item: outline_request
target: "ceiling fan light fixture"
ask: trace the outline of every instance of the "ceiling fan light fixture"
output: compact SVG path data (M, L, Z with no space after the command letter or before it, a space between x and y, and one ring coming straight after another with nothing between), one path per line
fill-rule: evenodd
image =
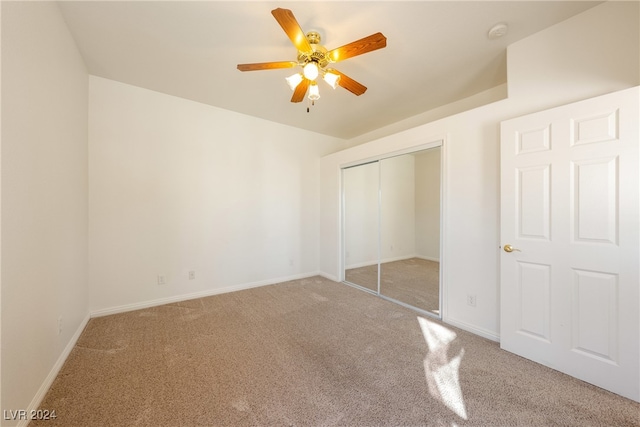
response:
M304 77L308 79L309 80L313 81L318 77L319 71L317 63L316 63L312 61L308 63L304 66L303 71Z
M288 84L292 91L295 90L298 85L302 82L303 78L302 74L298 73L295 74L285 78Z
M309 87L309 93L308 98L312 101L318 100L320 98L319 89L316 83L314 82L313 81Z
M340 75L329 70L324 73L323 80L327 83L334 89L337 87L338 82L340 78Z
M362 95L368 88L344 74L335 70L326 68L329 64L387 47L387 38L380 32L368 36L328 51L321 43L320 33L312 30L305 35L291 10L276 7L271 13L297 50L297 56L295 61L286 61L238 64L237 69L242 72L249 71L266 70L302 67L302 73L298 73L287 78L286 81L293 91L291 102L298 103L303 101L307 93L312 106L315 100L320 98L316 80L320 75L331 86L335 89L337 84L357 96Z

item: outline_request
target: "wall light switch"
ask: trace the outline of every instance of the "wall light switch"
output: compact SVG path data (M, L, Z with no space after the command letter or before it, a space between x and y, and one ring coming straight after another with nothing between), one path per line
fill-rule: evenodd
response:
M157 279L158 285L165 285L166 283L166 277L163 275L158 275Z
M188 276L189 280L194 280L195 278L195 271L189 271Z

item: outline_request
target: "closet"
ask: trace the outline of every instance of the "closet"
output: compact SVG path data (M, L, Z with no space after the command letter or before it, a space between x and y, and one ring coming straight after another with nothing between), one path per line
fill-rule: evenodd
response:
M342 168L343 250L344 282L398 303L440 318L441 292L440 254L441 250L441 141L419 151L390 156Z

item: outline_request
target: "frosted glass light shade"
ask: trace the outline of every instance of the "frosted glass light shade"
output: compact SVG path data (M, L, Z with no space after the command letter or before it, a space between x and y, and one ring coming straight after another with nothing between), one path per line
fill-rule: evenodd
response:
M308 98L313 101L314 101L320 98L319 90L317 85L315 82L311 84L309 88L309 93Z
M299 73L297 73L293 75L285 78L291 90L295 90L295 89L303 79L302 75Z
M308 79L309 80L314 81L318 76L319 72L317 64L314 62L309 62L304 66L303 71L304 77Z
M340 75L327 71L324 75L324 80L334 89L336 88Z

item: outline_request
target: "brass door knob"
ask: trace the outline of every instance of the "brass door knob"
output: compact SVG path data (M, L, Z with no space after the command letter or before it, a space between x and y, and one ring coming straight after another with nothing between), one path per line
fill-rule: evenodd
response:
M520 251L521 253L521 250L513 247L513 246L509 244L505 244L503 248L505 252L512 253L510 252L516 251Z

